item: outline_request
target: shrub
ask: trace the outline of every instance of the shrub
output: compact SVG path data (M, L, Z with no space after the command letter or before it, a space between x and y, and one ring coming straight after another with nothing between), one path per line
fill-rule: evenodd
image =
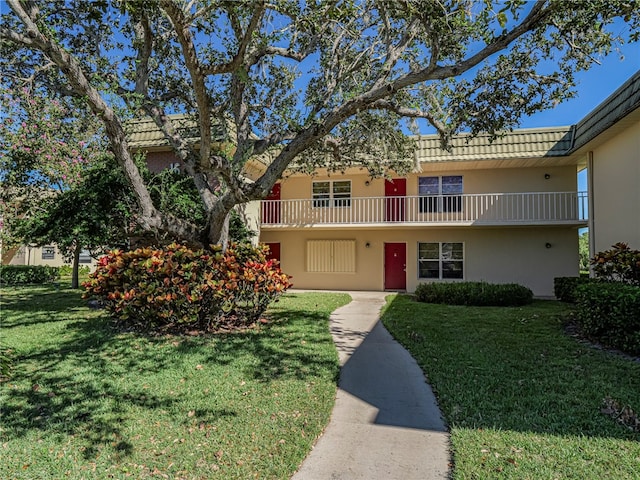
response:
M481 306L518 306L531 303L533 299L533 294L529 288L516 284L492 284L484 282L457 282L455 283L421 283L416 289L415 294L418 301L429 303L436 303L456 305Z
M9 265L4 265L0 267L0 284L6 285L44 284L48 282L52 282L59 279L59 271L57 267L47 266Z
M633 250L625 243L620 242L612 246L612 249L597 253L591 261L594 273L597 277L609 281L617 281L633 285L640 286L640 250Z
M100 259L96 270L83 285L86 289L85 298L90 296L97 297L121 325L145 330L158 329L213 331L223 329L244 327L253 324L264 312L270 303L291 286L288 276L282 273L274 260L267 261L265 257L266 246L255 248L249 244L233 245L224 253L219 247L213 247L213 251L192 250L182 245L172 244L166 247L155 249L146 247L129 252L114 250Z
M59 267L58 266L59 270L60 276L68 276L72 275L73 266L69 265L63 265ZM90 273L90 267L85 265L80 265L78 271L79 275L86 275Z
M640 354L640 287L628 285L621 283L601 283L597 284L589 283L576 288L577 319L585 335L607 345L634 355Z
M578 277L558 277L554 278L554 294L557 299L563 302L571 303L575 303L576 300L575 295L575 291L578 286L586 284L603 283L602 280L591 278L584 276Z

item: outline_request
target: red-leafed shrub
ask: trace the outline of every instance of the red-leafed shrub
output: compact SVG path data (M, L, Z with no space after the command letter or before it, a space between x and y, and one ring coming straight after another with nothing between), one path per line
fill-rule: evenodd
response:
M606 281L617 281L632 285L640 286L640 250L632 250L626 243L620 242L613 245L611 249L601 252L596 253L591 262L595 276Z
M259 319L270 303L276 300L291 284L287 275L282 273L275 260L265 260L266 247L254 247L250 245L231 245L225 253L217 246L212 251L194 250L182 245L172 244L161 248L141 248L128 252L114 250L100 259L97 269L83 285L86 290L85 297L96 297L110 312L119 324L126 327L148 330L155 329L179 331L212 331L249 326Z

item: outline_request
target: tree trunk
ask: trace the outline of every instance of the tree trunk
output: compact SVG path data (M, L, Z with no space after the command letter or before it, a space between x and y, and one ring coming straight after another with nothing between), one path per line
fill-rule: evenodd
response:
M231 211L233 204L227 207L220 199L215 205L213 209L209 213L209 224L206 233L206 239L203 243L205 248L209 248L209 246L218 244L222 246L223 250L226 251L229 241L229 223Z
M75 289L79 288L79 260L81 249L80 243L76 240L73 258L72 271L72 280L71 289Z
M227 250L229 242L229 231L230 211L226 216L222 226L222 229L220 235L219 243L222 247L223 251Z

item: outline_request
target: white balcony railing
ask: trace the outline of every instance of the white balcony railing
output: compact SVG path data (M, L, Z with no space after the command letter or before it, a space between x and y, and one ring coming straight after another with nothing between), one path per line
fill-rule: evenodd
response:
M262 200L261 218L263 226L357 225L383 225L403 223L416 224L456 224L501 225L508 224L585 223L587 218L587 192L538 192L534 193L503 193L391 197L361 197L346 199L315 200L311 199L289 200Z

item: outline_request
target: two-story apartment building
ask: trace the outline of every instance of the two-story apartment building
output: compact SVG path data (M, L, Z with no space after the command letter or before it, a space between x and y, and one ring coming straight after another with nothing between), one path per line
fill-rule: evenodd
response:
M436 136L416 137L419 171L403 177L373 178L357 167L340 174L318 170L313 176L287 173L260 206L256 201L244 207L245 217L251 228L259 232L259 240L268 244L285 272L291 275L296 288L325 289L398 290L413 291L420 282L474 280L503 283L514 282L528 286L539 296L553 295L553 278L578 274L577 229L589 226L592 254L621 241L640 249L640 71L575 126L515 130L490 143L488 136L457 135L452 141L452 151L443 151ZM180 167L161 133L150 120L140 120L132 131L130 144L135 150L145 152L152 171ZM577 191L577 170L587 168L589 194ZM261 174L258 162L246 172L249 179ZM185 116L183 129L191 128Z
M468 135L456 136L451 152L442 151L437 135L419 137L417 153L421 171L400 178L374 179L355 168L338 175L320 171L315 176L291 175L282 180L263 204L260 240L270 246L285 272L292 275L294 287L318 289L402 290L413 291L420 282L474 280L502 283L516 282L527 286L538 295L552 295L553 277L578 275L577 229L587 225L587 194L577 191L577 166L574 158L564 155L571 146L571 127L518 130L490 143L487 135L469 139Z
M296 287L320 289L414 290L420 282L468 280L524 284L540 296L552 296L554 277L578 275L577 229L589 226L591 255L622 241L640 249L640 72L638 72L577 124L569 127L515 130L492 142L485 135L471 139L465 134L454 137L451 152L441 150L437 136L416 137L420 171L402 178L372 179L356 168L338 175L319 170L315 176L291 175L284 178L263 203L260 241L269 244ZM577 191L577 171L587 168L589 194Z
M577 192L576 159L565 155L572 146L572 127L515 131L489 143L488 136L459 135L453 139L451 152L441 150L439 138L435 135L416 138L420 171L404 177L372 178L363 169L351 168L341 175L319 170L315 175L287 174L276 186L257 212L254 204L245 209L251 228L259 232L259 241L268 244L285 272L292 276L295 287L317 289L414 290L418 283L425 281L485 280L492 282L516 282L529 286L537 295L552 295L553 277L578 274L577 229L586 226L587 195ZM180 167L161 133L150 120L141 120L134 126L130 139L131 147L144 152L151 171ZM260 175L260 167L253 164L246 177Z

